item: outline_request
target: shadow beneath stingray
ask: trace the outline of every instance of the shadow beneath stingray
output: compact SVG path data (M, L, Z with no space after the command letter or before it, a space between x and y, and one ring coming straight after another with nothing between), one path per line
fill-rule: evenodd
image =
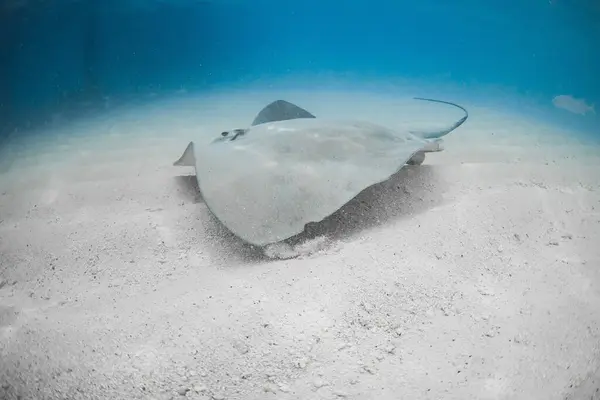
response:
M210 238L213 257L218 260L226 262L236 261L246 264L261 263L267 261L274 261L265 255L262 248L245 242L235 235L216 218L207 207L207 212L208 216L203 220L204 224L203 228L206 235Z
M436 166L422 165L420 166L406 166L387 180L383 182L368 187L337 211L320 222L306 224L304 232L287 240L290 244L295 245L320 236L325 236L334 240L345 240L371 228L378 227L399 219L409 217L426 211L442 203L442 195L446 190L445 184L436 173Z
M249 244L243 241L236 236L218 220L206 206L205 215L201 215L201 226L199 230L209 242L210 246L209 250L215 259L224 259L224 261L231 261L235 259L246 263L261 262L269 259L264 254L261 248ZM181 198L185 202L197 204L204 203L195 175L182 175L175 177L176 185Z
M182 175L175 177L175 181L179 190L182 195L183 199L187 202L198 203L202 203L203 199L201 193L199 189L198 183L195 175Z
M285 241L293 246L324 235L333 241L346 240L369 229L387 224L399 219L406 218L426 211L440 204L446 191L446 182L436 173L438 166L422 165L420 166L407 166L384 182L368 187L330 216L319 222L307 224L303 232ZM203 219L202 230L210 240L217 258L234 259L247 263L262 262L272 260L264 255L262 249L244 242L232 233L207 209L208 218ZM177 180L188 201L202 202L195 176L178 176Z

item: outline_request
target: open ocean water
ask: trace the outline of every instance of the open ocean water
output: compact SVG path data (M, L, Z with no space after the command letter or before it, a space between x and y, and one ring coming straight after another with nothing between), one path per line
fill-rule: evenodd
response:
M303 1L175 0L171 1L147 0L3 0L0 9L0 126L3 135L112 108L184 93L197 95L231 89L264 89L280 83L293 88L317 88L334 84L349 89L364 86L393 93L398 86L424 87L424 96L436 88L458 88L462 97L543 119L591 135L599 135L600 118L592 105L600 103L600 52L597 45L600 34L600 4L594 0L458 1L354 1L313 0ZM552 99L560 95L572 98L570 110L556 106Z

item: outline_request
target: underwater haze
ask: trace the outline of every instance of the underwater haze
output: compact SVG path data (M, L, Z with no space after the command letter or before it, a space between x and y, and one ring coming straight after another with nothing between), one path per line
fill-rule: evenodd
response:
M597 46L600 33L600 8L594 0L456 1L451 3L429 0L415 2L403 1L284 1L188 0L166 1L3 0L1 12L1 112L4 131L47 120L51 114L84 101L99 101L103 98L128 101L152 94L168 94L182 89L199 93L224 87L264 86L283 80L297 86L334 78L356 86L367 81L383 83L411 80L437 85L461 86L466 94L492 97L509 93L517 97L502 101L517 108L518 96L528 97L543 109L553 110L552 98L566 94L590 106L600 101L600 53ZM555 112L556 119L590 129L598 127L598 118L593 115L583 118Z

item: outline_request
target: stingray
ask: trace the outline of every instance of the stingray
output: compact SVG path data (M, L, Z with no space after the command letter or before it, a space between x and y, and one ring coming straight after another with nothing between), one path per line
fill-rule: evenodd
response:
M207 144L199 145L190 142L183 154L173 165L195 167L198 186L207 207L223 225L244 242L261 247L284 241L302 232L308 223L319 222L335 212L365 189L388 179L407 164L422 164L426 152L443 151L442 138L465 122L468 117L467 110L456 104L440 100L416 98L422 100L448 104L462 109L465 116L447 128L429 132L394 130L368 121L348 120L333 120L317 117L302 108L283 100L274 101L260 111L249 128L226 131Z

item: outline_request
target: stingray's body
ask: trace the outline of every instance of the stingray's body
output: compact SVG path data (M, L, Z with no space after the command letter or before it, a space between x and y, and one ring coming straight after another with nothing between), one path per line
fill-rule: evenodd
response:
M300 233L308 222L319 222L336 211L366 188L387 179L412 160L424 158L424 152L442 150L439 138L464 122L467 116L454 127L437 135L431 133L422 135L408 132L399 132L369 122L357 121L341 121L321 119L290 103L278 100L261 111L250 128L226 132L207 146L194 146L193 141L175 165L195 167L199 187L205 202L213 214L234 234L250 244L261 246L282 241Z

